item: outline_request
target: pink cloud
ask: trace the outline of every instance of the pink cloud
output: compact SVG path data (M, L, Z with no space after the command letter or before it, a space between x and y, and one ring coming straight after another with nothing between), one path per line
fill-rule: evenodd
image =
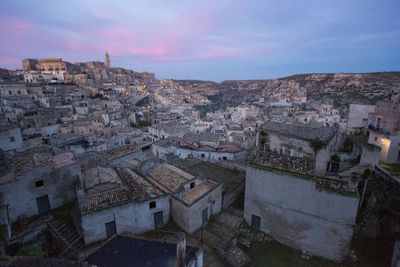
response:
M20 59L15 57L5 56L0 55L0 62L1 66L11 66L18 67L21 61Z

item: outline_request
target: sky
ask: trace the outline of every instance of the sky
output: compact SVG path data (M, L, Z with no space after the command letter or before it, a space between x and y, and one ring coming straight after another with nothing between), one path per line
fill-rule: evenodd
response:
M60 57L69 62L104 61L104 53L109 52L112 66L155 73L158 79L198 79L215 81L245 79L268 79L303 73L400 71L400 0L237 0L133 0L113 1L97 0L93 1L81 0L56 1L52 0L0 0L0 67L11 69L22 68L21 60L25 58L47 58Z

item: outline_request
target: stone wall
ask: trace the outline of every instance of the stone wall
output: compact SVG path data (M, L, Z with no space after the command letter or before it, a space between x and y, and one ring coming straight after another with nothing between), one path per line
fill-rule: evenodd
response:
M233 189L226 193L225 193L223 197L222 208L225 209L229 208L238 197L238 196L244 192L245 185L245 181L242 181L234 187L233 188Z
M380 147L374 145L368 144L362 144L362 151L360 161L360 165L368 165L372 167L373 167L378 164L381 150Z
M267 167L280 169L309 175L314 175L314 170L313 163L312 159L306 158L302 158L294 157L283 155L276 153L260 153L253 159L253 163L259 165Z
M373 105L353 104L349 104L349 112L347 126L347 133L350 134L350 132L355 133L353 132L360 128L364 128L368 126L368 120L369 116L375 112L375 106Z
M220 185L196 201L190 206L186 204L182 201L174 197L171 198L172 202L171 206L173 219L182 229L188 233L193 233L201 228L202 222L202 211L206 208L208 208L208 219L211 215L220 213L222 202L222 185Z
M5 130L0 132L0 148L5 151L13 150L16 149L21 148L22 144L22 138L20 128L13 128L15 129L11 129Z
M167 223L170 217L169 196L164 196L159 198L141 202L133 203L129 203L124 205L112 207L105 209L85 214L82 214L81 225L84 235L85 244L89 244L97 241L107 239L105 224L109 222L115 221L116 225L116 230L118 234L139 234L150 230L155 229L154 220L154 213L161 211L163 212L163 223ZM156 207L152 209L149 208L149 202L156 201Z
M48 195L51 210L52 209L56 208L73 200L76 196L75 189L77 178L81 173L81 170L79 164L75 164L56 169L54 169L48 166L40 166L25 172L14 180L0 185L0 193L2 194L4 203L9 205L10 217L12 222L16 221L19 216L25 216L27 217L38 214L38 209L36 199L43 196ZM43 181L43 186L37 187L36 184L37 181Z
M278 171L265 170L252 167L247 167L246 180L244 214L245 221L251 225L253 215L261 217L260 230L273 237L278 241L288 246L301 250L306 250L310 253L336 261L341 261L347 256L351 241L358 208L359 196L355 193L347 192L339 193L334 191L341 188L325 188L323 184L319 186L314 179L290 174Z

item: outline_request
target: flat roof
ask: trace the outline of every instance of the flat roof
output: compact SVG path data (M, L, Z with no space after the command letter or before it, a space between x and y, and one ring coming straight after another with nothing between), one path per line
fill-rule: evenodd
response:
M104 245L98 250L87 258L85 259L89 264L93 264L99 267L113 266L117 267L121 266L139 266L143 267L150 266L169 267L177 261L177 253L176 244L166 243L119 236L116 236ZM187 246L186 249L186 258L191 260L198 249Z
M206 181L201 184L196 186L192 189L188 190L186 193L186 197L185 202L190 205L198 199L200 198L211 190L217 186L218 185L209 181Z

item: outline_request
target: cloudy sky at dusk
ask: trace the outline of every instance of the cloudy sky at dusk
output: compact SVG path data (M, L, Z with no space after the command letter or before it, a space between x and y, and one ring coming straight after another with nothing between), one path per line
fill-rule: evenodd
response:
M391 70L400 72L400 0L394 0L290 0L244 0L240 1L226 0L184 0L108 1L98 0L94 1L74 0L63 1L21 0L2 0L0 11L0 67L21 68L21 58L39 58L60 57L69 62L103 60L105 51L109 52L113 66L119 66L139 71L155 72L157 78L225 80L230 79L251 79L274 78L299 73L322 72L367 72Z

